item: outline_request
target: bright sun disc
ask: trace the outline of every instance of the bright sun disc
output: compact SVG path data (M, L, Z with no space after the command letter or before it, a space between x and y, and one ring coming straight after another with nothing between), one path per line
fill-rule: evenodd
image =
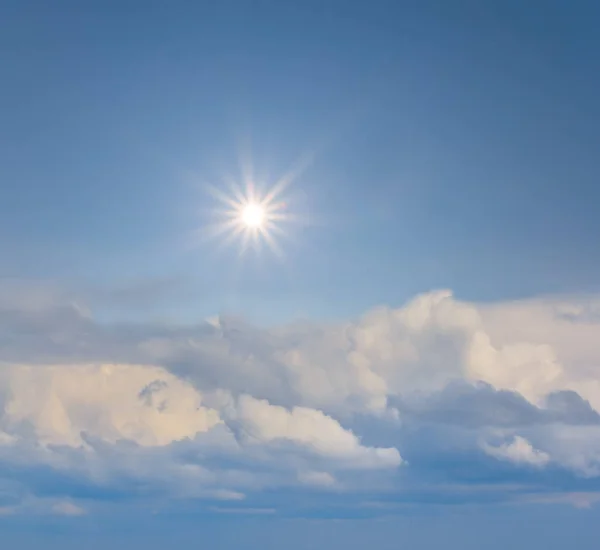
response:
M241 220L246 227L251 228L257 229L263 226L265 219L265 209L260 205L255 203L251 203L244 206L241 212Z
M211 185L207 186L208 191L220 202L224 205L223 209L214 210L218 217L216 222L208 226L209 236L213 237L224 235L224 243L228 244L235 239L239 239L241 246L240 253L245 253L249 247L259 251L263 243L280 258L284 258L283 252L279 246L277 236L285 236L286 232L282 226L287 223L296 219L293 215L287 212L287 203L281 195L294 174L283 178L271 187L259 192L251 181L243 185L239 185L234 182L227 182L230 189L229 193L222 191L218 188Z

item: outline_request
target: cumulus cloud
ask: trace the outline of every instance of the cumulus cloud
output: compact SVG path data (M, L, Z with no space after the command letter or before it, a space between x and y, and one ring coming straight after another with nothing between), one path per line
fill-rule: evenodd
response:
M220 421L217 411L202 406L201 394L189 384L160 368L151 366L104 364L100 365L76 364L44 367L25 365L16 365L4 368L3 377L11 393L4 405L3 423L6 429L17 433L26 426L41 444L83 446L82 435L87 433L109 442L127 439L144 446L164 445L209 430Z
M65 295L42 289L32 293L0 291L0 462L12 467L10 493L21 499L44 491L60 502L71 503L72 493L98 491L121 498L150 491L167 497L246 502L265 491L334 489L359 494L363 491L417 493L432 482L485 484L500 479L496 469L505 464L500 483L509 484L521 469L539 486L550 482L539 477L547 468L559 468L570 481L567 493L580 493L579 481L600 479L600 380L598 376L600 325L596 298L549 298L494 305L463 303L444 290L421 295L399 308L379 307L355 320L333 324L297 323L264 330L232 316L192 325L99 323L89 309ZM51 486L40 471L64 481ZM0 502L1 509L12 510L15 503Z
M283 407L270 405L267 400L258 400L243 394L238 400L236 409L228 415L242 427L244 439L251 444L261 444L287 441L303 446L315 453L336 460L339 465L366 467L398 467L402 461L397 448L376 448L363 446L355 434L341 427L338 421L317 410L304 407L294 407L290 412Z

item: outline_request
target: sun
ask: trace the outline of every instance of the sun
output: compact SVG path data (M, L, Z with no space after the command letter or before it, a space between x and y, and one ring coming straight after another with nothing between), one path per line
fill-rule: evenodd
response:
M241 222L249 229L258 229L264 226L266 215L265 208L261 204L255 203L248 203L241 208L240 218Z
M310 223L306 213L290 210L290 206L295 202L294 197L303 196L290 192L290 187L312 162L313 154L306 154L299 158L286 173L271 183L256 177L250 157L245 154L246 160L241 164L242 171L240 180L227 176L221 176L219 185L205 182L203 188L217 201L204 203L209 220L194 232L193 239L210 240L219 239L219 248L237 241L241 245L239 250L240 256L250 249L260 252L266 247L283 261L285 256L278 241L292 237L295 241L296 235L290 235L290 225L303 225Z
M211 186L207 187L209 191L225 208L215 208L212 213L217 216L217 221L208 228L210 237L224 236L224 244L228 244L235 239L241 241L241 253L251 248L258 249L264 244L279 257L283 256L276 237L284 234L282 226L292 218L287 211L287 203L282 200L281 194L283 186L277 185L267 189L262 194L254 183L249 183L242 187L234 184L230 185L229 193Z

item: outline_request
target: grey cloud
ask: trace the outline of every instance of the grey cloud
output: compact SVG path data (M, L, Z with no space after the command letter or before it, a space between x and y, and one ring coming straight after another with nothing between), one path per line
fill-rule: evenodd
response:
M470 429L489 427L509 428L543 424L560 423L571 425L579 425L600 424L600 415L592 408L590 404L573 391L559 391L550 393L546 398L544 406L536 406L516 392L505 390L497 390L487 383L468 383L464 381L455 381L450 383L442 390L426 396L414 395L401 396L391 400L390 404L396 407L407 421L458 425Z

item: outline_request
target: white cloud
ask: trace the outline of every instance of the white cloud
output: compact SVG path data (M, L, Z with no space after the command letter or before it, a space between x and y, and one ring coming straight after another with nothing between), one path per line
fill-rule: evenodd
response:
M402 460L396 448L375 448L362 446L356 435L342 427L339 422L320 411L304 407L295 407L290 411L282 407L270 405L266 400L259 400L247 395L242 395L238 400L235 410L230 413L230 418L240 423L246 440L251 444L260 444L287 441L304 446L313 452L337 460L342 465L349 464L355 467L395 467L400 465Z
M485 452L491 456L517 464L525 464L540 467L547 465L550 461L550 457L547 453L533 448L530 442L524 438L516 435L510 443L505 443L499 446L492 446L486 443L482 446Z
M228 500L248 499L260 489L302 487L393 490L395 471L402 465L404 484L411 484L413 470L424 480L430 468L444 469L444 458L481 457L481 441L489 441L490 430L501 429L503 444L482 444L488 460L507 460L520 467L553 465L577 476L600 477L600 378L596 367L600 364L598 298L543 299L494 305L463 303L444 290L419 296L399 308L378 307L355 321L333 324L303 323L262 330L232 317L180 328L162 325L100 325L86 308L51 292L0 294L0 461L30 468L43 464L56 472L99 487L129 483L164 491L172 496ZM24 474L18 481L35 493L34 481Z
M336 485L336 480L334 476L327 472L308 471L306 472L299 472L298 477L299 481L303 484L311 486L320 487L332 487Z
M148 366L107 364L99 365L83 365L41 366L17 365L4 368L3 379L10 391L10 397L5 404L4 425L9 429L18 431L19 425L26 425L32 428L41 444L79 446L83 444L82 434L86 433L109 442L127 439L144 446L165 445L207 431L220 421L217 411L202 406L201 394L190 385L161 368Z

